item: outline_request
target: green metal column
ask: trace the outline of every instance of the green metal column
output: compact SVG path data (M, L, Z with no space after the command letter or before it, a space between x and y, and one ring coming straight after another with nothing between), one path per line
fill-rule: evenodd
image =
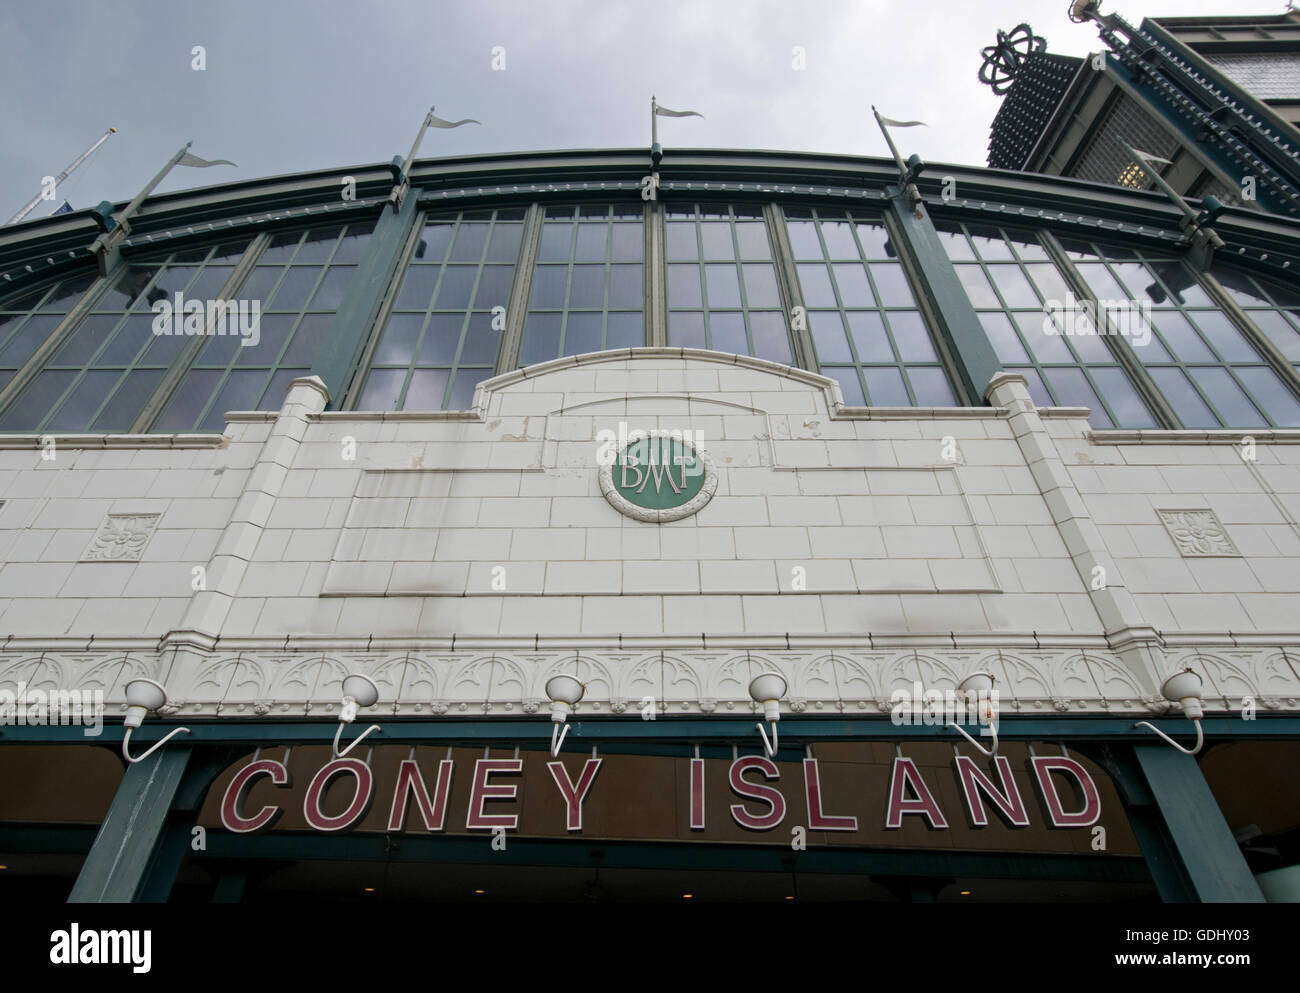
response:
M955 361L957 372L971 401L978 404L983 400L985 387L1001 369L1001 364L943 246L923 204L912 207L901 192L891 187L889 200L892 217L903 236L904 246L925 294L939 321L944 338Z
M1182 868L1188 879L1196 902L1263 902L1263 896L1194 758L1161 743L1136 745L1134 753Z
M411 189L405 198L399 211L384 209L368 242L366 251L346 295L335 314L309 373L321 378L330 394L329 409L339 409L354 364L362 352L401 256L417 212L417 190Z
M169 813L191 757L190 747L170 745L128 768L69 897L69 903L125 903L137 900L142 893L156 849L163 836Z

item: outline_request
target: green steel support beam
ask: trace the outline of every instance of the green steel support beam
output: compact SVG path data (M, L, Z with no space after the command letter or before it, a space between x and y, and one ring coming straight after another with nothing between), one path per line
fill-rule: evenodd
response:
M129 767L69 897L69 903L131 903L140 897L159 842L165 831L169 813L191 758L191 748L186 745L163 747L153 755Z
M329 409L339 409L355 363L364 348L369 331L373 326L385 294L398 265L417 211L417 197L408 195L399 211L383 210L369 240L364 257L344 299L337 310L314 360L310 374L320 377L326 386L330 397Z
M1002 366L941 242L924 204L913 207L896 187L890 187L889 209L893 219L903 236L904 246L922 289L939 320L941 332L952 355L964 388L971 401L977 405L983 402L985 387Z
M1162 743L1135 745L1134 752L1179 862L1188 879L1197 902L1263 902L1263 896L1194 758Z
M753 715L739 717L660 718L653 721L613 717L575 719L565 747L577 753L595 745L602 750L645 743L661 747L685 748L694 743L718 745L752 741L761 748ZM509 745L549 744L551 725L547 718L413 720L363 715L383 727L383 737L376 744L435 742L440 744ZM337 729L337 720L186 720L191 732L184 740L189 745L224 744L248 749L278 745L330 744ZM782 744L801 752L802 743L822 740L955 741L955 734L941 725L895 724L887 717L805 717L783 716L780 726ZM1148 743L1151 732L1134 727L1133 717L1089 716L1059 717L1003 716L998 723L1000 740L1085 742L1122 741ZM1236 717L1206 717L1202 722L1207 742L1300 738L1300 717L1270 715L1247 721ZM7 744L85 745L87 740L80 725L0 727L0 748ZM142 748L163 738L175 724L152 720L133 733L132 741ZM1154 718L1151 723L1175 737L1187 734L1189 722L1180 718ZM123 726L105 726L96 743L110 747L120 747Z

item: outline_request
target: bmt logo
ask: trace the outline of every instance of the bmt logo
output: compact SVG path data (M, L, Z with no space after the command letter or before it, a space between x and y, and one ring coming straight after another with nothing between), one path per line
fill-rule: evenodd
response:
M627 431L621 423L617 449L613 430L603 430L596 436L601 445L597 453L602 491L610 503L623 514L640 520L658 522L676 520L697 512L709 501L717 486L717 476L710 458L703 450L701 433L689 431Z
M260 338L261 300L186 300L182 293L176 292L173 300L161 299L153 304L152 309L156 315L151 326L155 335L242 335L241 346L258 345Z

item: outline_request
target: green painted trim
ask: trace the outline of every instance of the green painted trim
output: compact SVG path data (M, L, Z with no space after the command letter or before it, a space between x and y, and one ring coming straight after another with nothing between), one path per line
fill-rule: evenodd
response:
M323 379L330 397L329 409L339 410L358 358L365 348L417 217L416 197L408 196L399 211L383 210L368 241L365 253L346 295L333 317L309 373Z
M142 891L173 802L191 757L191 748L186 745L163 747L152 756L128 768L68 899L68 903L124 903L136 900Z
M1179 865L1188 879L1197 902L1264 902L1263 896L1195 759L1158 742L1134 747L1135 757L1149 786L1172 844Z
M938 318L939 330L955 362L959 390L966 392L968 403L981 404L987 384L1002 370L1002 363L997 356L942 244L924 206L911 207L900 192L889 199L889 213L900 235L900 248L905 251L917 278L918 286Z
M636 718L582 718L572 720L566 747L576 752L639 743L685 748L697 742L717 745L752 741L760 748L756 714L737 717L660 718L651 722ZM377 714L360 716L383 727L383 739L376 743L436 743L549 743L552 723L541 713L530 719L411 720ZM243 747L331 743L338 720L271 721L226 719L201 721L187 718L186 744ZM894 725L888 717L860 718L785 716L779 724L782 743L801 751L804 742L863 739L893 741L915 740L958 741L954 733L940 725ZM1082 716L1072 717L1002 717L998 724L1000 740L1085 742L1122 741L1146 744L1152 732L1134 726L1134 717ZM1252 720L1224 717L1206 717L1202 724L1207 742L1300 738L1300 716L1269 715ZM0 747L6 744L99 745L117 748L122 740L122 725L107 726L92 743L80 726L63 726L7 726L0 729ZM160 739L176 726L175 722L149 721L132 734L133 743L142 748ZM1172 736L1185 738L1190 728L1185 718L1154 718L1150 722Z

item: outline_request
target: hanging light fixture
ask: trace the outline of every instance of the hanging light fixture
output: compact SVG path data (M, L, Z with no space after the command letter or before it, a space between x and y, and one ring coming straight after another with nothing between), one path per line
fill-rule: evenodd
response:
M991 673L980 671L967 676L957 687L959 693L968 695L972 693L976 694L980 719L987 722L993 744L992 749L986 749L973 737L956 723L950 722L946 726L955 730L982 754L991 758L997 755L999 745L997 735L996 714L992 705L991 694L994 686L995 678Z
M341 734L345 725L352 723L356 718L359 707L372 707L378 702L379 694L377 686L369 677L358 674L350 674L343 681L343 705L339 715L339 724L333 741L333 755L335 759L344 757L371 733L381 732L380 726L372 725L347 747L340 751L339 744Z
M1162 685L1161 691L1166 700L1178 703L1187 717L1193 722L1197 733L1197 741L1194 748L1189 749L1181 745L1147 721L1137 722L1134 727L1147 727L1182 753L1189 755L1195 755L1203 748L1204 738L1201 720L1203 716L1202 697L1202 679L1194 670L1188 668L1168 678Z
M188 728L181 727L173 730L139 756L133 758L129 753L129 743L132 730L141 726L148 711L156 711L165 706L167 699L166 691L158 682L145 678L138 678L128 682L125 689L127 702L127 711L124 721L125 731L122 743L122 754L128 763L134 764L144 759L163 746L168 740L182 733L190 733Z
M585 693L586 685L571 674L559 674L550 678L545 685L545 692L551 703L551 718L553 723L551 741L551 756L556 757L568 732L567 717L572 708L582 699Z
M771 729L770 739L762 723L756 724L762 738L766 755L770 759L774 757L778 746L778 734L776 725L780 718L780 700L787 691L787 682L781 674L773 671L762 672L752 680L749 686L749 693L752 699L763 707L764 717Z

